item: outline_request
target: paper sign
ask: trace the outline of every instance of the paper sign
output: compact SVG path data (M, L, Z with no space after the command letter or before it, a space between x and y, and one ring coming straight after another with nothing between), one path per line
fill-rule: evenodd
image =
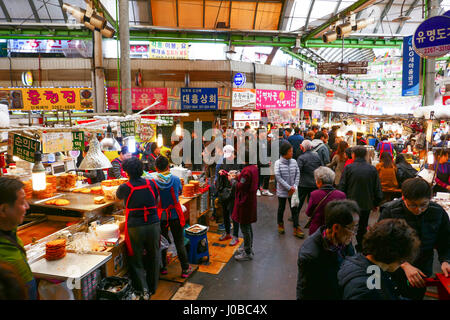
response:
M71 132L52 132L48 133L45 133L42 135L43 153L52 153L68 151L72 150L73 147L72 134Z
M256 105L256 89L249 89L233 88L232 95L232 108L248 109L254 109Z

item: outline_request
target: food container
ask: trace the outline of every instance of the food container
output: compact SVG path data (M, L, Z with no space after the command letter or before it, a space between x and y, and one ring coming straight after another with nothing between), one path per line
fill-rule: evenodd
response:
M198 224L194 224L196 225L191 226L185 230L185 233L189 235L199 236L202 235L206 234L207 230L208 232L208 228L209 227Z

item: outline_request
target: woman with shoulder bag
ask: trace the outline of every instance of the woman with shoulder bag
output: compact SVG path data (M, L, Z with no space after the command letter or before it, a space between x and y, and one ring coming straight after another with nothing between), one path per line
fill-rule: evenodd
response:
M306 215L310 218L305 228L309 228L309 235L311 235L322 226L325 225L325 219L324 208L330 201L346 199L346 195L341 191L334 188L333 183L335 179L335 173L328 167L321 166L314 171L314 176L318 190L313 191L310 196L309 202L306 211Z

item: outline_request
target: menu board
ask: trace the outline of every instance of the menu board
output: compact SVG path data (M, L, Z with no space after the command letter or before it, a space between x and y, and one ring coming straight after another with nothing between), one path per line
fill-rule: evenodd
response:
M84 132L82 131L78 131L76 132L72 132L72 137L73 145L72 150L78 150L82 151L85 149L84 138Z
M13 156L16 156L26 161L30 162L34 162L34 153L40 149L40 143L38 140L34 140L17 134L13 134L12 141Z
M127 137L136 135L135 134L135 121L133 120L130 120L126 121L121 121L120 124L121 131L122 137Z
M67 151L71 151L73 147L72 136L72 132L52 132L48 133L43 133L42 135L43 153L51 153Z

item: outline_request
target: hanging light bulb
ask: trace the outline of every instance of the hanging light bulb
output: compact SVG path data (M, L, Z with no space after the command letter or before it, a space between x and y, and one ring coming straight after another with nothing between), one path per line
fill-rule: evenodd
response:
M131 154L134 154L136 151L136 141L134 136L132 136L127 138L127 143L128 149Z
M40 151L36 151L35 154L35 163L32 170L32 187L34 191L36 191L45 190L46 186L46 172L44 167L42 163L42 155Z
M176 129L176 134L177 136L181 136L182 132L182 129L180 124L178 123L177 122Z
M434 163L434 155L432 151L429 151L427 155L427 162L430 166L431 165Z
M114 135L113 135L111 126L108 123L107 131L104 139L100 142L101 150L104 151L118 151L121 149L119 143L115 140Z

